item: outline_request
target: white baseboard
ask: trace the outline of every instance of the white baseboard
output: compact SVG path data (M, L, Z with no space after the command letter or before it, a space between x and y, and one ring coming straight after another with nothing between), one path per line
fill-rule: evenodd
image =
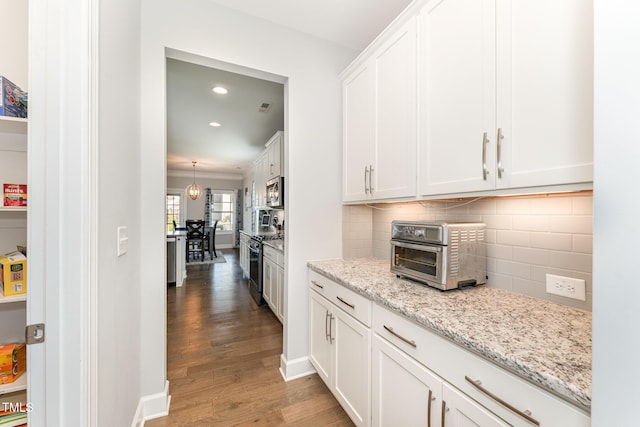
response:
M169 394L169 381L165 381L165 386L163 391L152 395L142 397L139 402L136 411L131 427L144 427L145 421L165 416L169 414L169 410L171 398Z
M304 357L291 360L287 360L284 354L281 354L280 360L281 362L280 368L280 372L285 381L288 381L316 373L316 371L313 366L310 362L308 357Z

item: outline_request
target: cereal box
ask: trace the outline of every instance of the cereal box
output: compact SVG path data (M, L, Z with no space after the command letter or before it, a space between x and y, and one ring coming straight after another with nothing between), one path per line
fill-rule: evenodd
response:
M27 264L27 258L21 253L17 251L1 256L0 257L0 285L2 285L4 296L8 296L22 294L27 291L27 274L26 270Z
M0 95L0 116L4 116L24 118L27 118L28 98L27 93L22 90L4 76L0 76L0 85L2 92Z

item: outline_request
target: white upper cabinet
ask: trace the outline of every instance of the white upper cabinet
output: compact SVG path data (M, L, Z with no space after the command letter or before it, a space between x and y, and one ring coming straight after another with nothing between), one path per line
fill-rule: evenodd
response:
M497 81L497 127L502 129L501 159L504 172L497 179L497 188L507 188L591 182L593 176L593 0L522 0L514 1L500 0L497 4Z
M416 127L417 109L416 19L412 17L407 23L385 38L373 52L358 66L347 71L343 79L344 149L343 168L343 201L351 201L413 197L416 192L416 173L415 160L417 141Z
M493 138L495 123L495 0L445 0L431 2L420 12L420 24L421 34L419 44L420 66L420 97L421 117L419 159L420 195L454 193L475 190L488 190L493 188L493 174L483 173L483 157L487 172L493 169L494 157L488 152L491 148L486 139ZM491 133L485 138L485 132Z
M592 182L593 98L593 7L591 1L569 0L561 2L524 0L443 0L430 2L420 11L420 39L419 43L421 92L420 97L419 196Z
M283 163L282 158L283 137L284 133L282 131L278 131L273 136L266 144L266 150L268 159L267 168L267 177L270 179L283 175L282 164Z

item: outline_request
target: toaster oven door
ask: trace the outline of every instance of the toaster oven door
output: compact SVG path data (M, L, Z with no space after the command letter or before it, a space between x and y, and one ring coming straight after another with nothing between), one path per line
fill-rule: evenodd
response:
M435 245L414 244L391 240L392 254L392 271L400 275L422 281L431 282L439 285L443 283L443 247Z

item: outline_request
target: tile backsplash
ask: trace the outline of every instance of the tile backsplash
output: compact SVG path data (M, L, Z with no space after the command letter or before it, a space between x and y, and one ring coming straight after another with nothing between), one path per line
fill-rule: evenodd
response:
M480 221L486 223L488 285L586 310L591 310L592 300L592 239L593 199L591 193L584 194L539 196L534 197L466 199L459 201L430 201L360 206L344 206L343 211L343 256L347 258L370 257L389 259L391 220L427 221L432 220L465 221ZM586 283L586 301L575 300L546 293L546 273L583 279Z

